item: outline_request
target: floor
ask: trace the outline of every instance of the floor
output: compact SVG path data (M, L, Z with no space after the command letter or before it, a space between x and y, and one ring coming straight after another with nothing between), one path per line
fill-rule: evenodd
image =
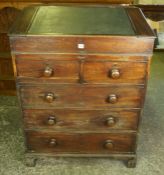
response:
M164 124L164 59L163 57L164 53L158 53L154 54L154 55L151 67L151 72L146 101L144 110L142 118L142 123L140 129L140 133L138 151L138 163L136 169L129 169L125 167L122 161L111 160L107 158L71 158L45 159L39 161L36 167L32 168L26 167L23 163L23 156L24 148L21 124L20 117L20 112L17 101L16 97L9 97L1 96L0 99L0 175L68 175L135 175L163 175L164 169Z

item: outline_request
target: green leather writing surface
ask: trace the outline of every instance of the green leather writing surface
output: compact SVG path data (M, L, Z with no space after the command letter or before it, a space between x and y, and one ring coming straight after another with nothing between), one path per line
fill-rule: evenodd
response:
M50 34L59 35L57 34L64 35L135 35L134 31L131 24L130 20L127 14L125 9L122 7L114 7L116 6L110 7L76 7L54 6L41 6L33 18L33 21L30 27L29 26L28 34L39 34L52 35Z

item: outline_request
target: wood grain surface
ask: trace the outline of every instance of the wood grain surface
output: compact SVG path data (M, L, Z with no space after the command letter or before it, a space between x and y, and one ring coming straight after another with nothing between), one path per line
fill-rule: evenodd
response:
M23 114L24 124L26 129L40 129L55 131L69 130L72 131L88 131L107 132L111 131L120 132L120 130L137 130L140 111L136 110L121 110L123 109L115 110L114 109L108 110L104 110L98 109L100 110L92 109L94 110L72 109L64 109L66 110L60 109L50 110L46 109L44 110L38 110L30 109L28 110L23 110ZM53 118L54 122L53 124L52 120L50 124L50 122ZM113 118L113 122L111 121Z
M134 108L138 108L142 107L142 100L144 89L142 86L136 86L132 87L126 86L122 86L120 89L120 86L114 86L83 85L78 84L76 85L51 85L37 86L39 85L33 86L35 85L27 86L21 86L19 91L20 91L21 102L22 102L23 107L32 108L60 108L64 107L68 108L75 107L89 108L91 107L98 108L107 107L105 108L111 107ZM110 99L108 99L111 94L115 94L117 97L117 102L113 104L108 101ZM46 96L49 92L50 93L54 94L54 100L50 103L46 101Z
M146 57L133 57L111 56L97 55L93 56L93 55L89 56L81 55L60 55L43 55L42 56L36 55L20 55L16 56L15 62L17 69L17 77L19 82L30 82L34 83L39 81L40 82L46 82L65 83L78 82L80 78L79 74L81 71L81 75L83 78L84 82L89 83L121 83L140 84L144 84L146 76L147 66ZM112 78L111 73L114 68L118 70L120 75L117 79ZM47 67L50 67L53 71L51 76L47 77L44 76L44 72ZM142 62L138 62L138 60L142 60ZM81 68L80 64L84 64Z
M28 150L32 150L37 153L53 153L51 154L60 153L90 153L88 154L97 153L101 153L105 154L114 153L134 153L135 149L135 145L136 135L135 133L128 134L118 133L120 134L102 133L104 134L99 133L95 134L96 133L84 133L86 134L78 133L68 133L70 132L64 133L47 132L41 131L26 131L26 136L28 145ZM105 147L104 143L108 140L112 141L113 147L109 149L105 148ZM51 145L50 141L53 139L57 140L56 141L56 145Z
M10 40L12 52L13 63L17 86L18 94L22 110L22 117L26 140L27 152L33 155L70 156L80 155L87 156L112 156L116 158L118 154L123 158L129 159L129 154L133 158L131 167L136 164L135 158L138 132L138 128L145 98L147 83L149 74L150 62L154 44L154 35L145 20L140 10L133 8L126 8L135 36L93 35L30 35L27 34L32 23L32 19L36 14L37 10L33 9L31 14L25 14L26 17L19 27L14 27L13 32L10 33ZM16 25L17 26L21 20L21 16Z
M132 37L104 36L64 36L44 36L44 38L40 36L30 36L28 37L23 36L19 37L10 37L11 44L11 48L13 53L49 53L82 53L80 52L87 53L104 53L108 54L117 53L127 53L131 54L133 53L142 54L140 53L150 54L152 53L153 45L154 38L142 38ZM78 44L82 44L81 43L85 44L84 49L80 49L78 48Z

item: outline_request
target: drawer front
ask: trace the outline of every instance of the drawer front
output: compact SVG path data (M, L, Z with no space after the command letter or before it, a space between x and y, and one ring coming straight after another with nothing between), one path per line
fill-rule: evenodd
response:
M44 82L57 83L77 83L81 79L79 75L83 78L85 83L117 83L138 84L144 84L145 80L147 77L147 67L148 57L138 56L112 56L100 54L96 55L93 54L89 55L67 54L42 54L44 55L36 54L20 54L22 55L17 55L15 60L17 69L17 76L18 82L34 83L39 82L46 83Z
M103 61L99 62L91 61L86 61L84 64L83 69L83 73L84 81L88 83L126 83L133 84L131 83L138 84L144 84L145 82L147 69L147 65L146 63L134 62L109 62Z
M152 51L154 43L154 38L148 38L121 36L86 36L80 37L82 36L64 36L66 37L60 36L27 36L23 36L19 37L10 37L11 49L13 52L20 53L26 53L24 52L31 53L64 53L79 53L82 51L88 53L135 53L140 54L138 53L152 54Z
M119 87L121 86L112 86L80 85L63 85L39 86L35 85L37 86L20 86L20 93L23 107L34 108L54 108L63 107L67 108L74 107L81 107L86 108L93 107L100 108L105 107L109 107L140 108L142 103L142 97L144 92L144 88L141 86L136 86L132 87L126 86Z
M39 81L40 82L66 82L64 83L71 82L77 82L79 79L79 66L80 66L78 61L54 61L51 59L44 59L46 60L38 59L29 60L27 59L17 59L16 62L17 70L17 74L19 81L28 81L35 82L35 83Z
M58 130L66 130L95 131L108 131L117 129L122 130L136 130L138 125L138 123L139 111L133 110L135 111L121 110L114 111L112 110L70 110L66 109L46 110L33 110L29 109L31 110L23 110L24 122L25 127L27 128L48 129L57 131Z
M111 153L127 153L134 152L135 150L135 145L136 137L135 133L127 134L123 133L125 134L119 133L121 134L105 133L87 133L83 134L77 133L62 133L34 131L26 131L27 141L28 150L30 151L32 150L36 152L37 153L90 153L88 154L96 153L100 153L104 154Z

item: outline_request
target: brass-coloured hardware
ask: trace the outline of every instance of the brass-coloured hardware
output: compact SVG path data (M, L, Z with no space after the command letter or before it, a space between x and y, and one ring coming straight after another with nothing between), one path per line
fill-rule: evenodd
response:
M50 103L52 103L53 102L55 98L53 93L47 93L45 96L45 100Z
M57 144L57 143L56 139L51 139L49 143L51 147L52 146L56 146Z
M47 123L49 125L55 125L56 123L56 118L53 116L49 116Z
M112 141L110 140L106 140L104 146L105 148L111 150L109 149L113 149L114 146Z
M110 96L109 94L108 101L108 102L113 104L117 102L118 100L117 96L115 94L111 94Z
M115 118L113 116L109 116L106 120L105 123L107 126L111 126L115 124L116 122Z
M51 77L53 72L53 69L51 67L47 66L44 71L44 76L47 77Z
M114 68L113 68L110 73L111 78L116 79L118 79L120 76L120 71L118 69Z

